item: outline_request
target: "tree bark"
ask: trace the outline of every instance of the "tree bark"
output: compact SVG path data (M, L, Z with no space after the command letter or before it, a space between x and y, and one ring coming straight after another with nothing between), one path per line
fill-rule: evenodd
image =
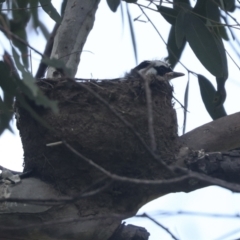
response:
M203 149L207 152L223 151L227 151L236 148L240 146L240 112L238 112L216 120L209 123L203 125L187 133L180 137L180 141L182 145L197 150Z
M74 77L77 71L80 59L80 56L88 35L92 28L94 23L95 18L95 14L100 0L90 0L86 1L78 0L68 0L67 3L63 19L55 37L51 57L63 61L64 65L69 69L69 77ZM47 74L47 78L61 77L61 75L54 67L49 67Z

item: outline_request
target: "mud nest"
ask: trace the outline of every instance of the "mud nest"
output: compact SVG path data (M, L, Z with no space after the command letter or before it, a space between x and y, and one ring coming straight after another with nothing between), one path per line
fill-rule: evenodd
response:
M45 79L38 82L38 86L50 99L58 101L59 111L57 115L46 109L34 106L34 109L52 129L45 128L17 103L17 108L20 117L18 123L24 150L24 162L25 170L33 170L34 176L54 184L60 191L68 194L82 190L104 176L102 173L90 166L63 145L47 148L46 144L64 140L82 154L114 174L141 179L161 179L166 177L164 170L160 167L159 163L151 157L139 140L128 127L109 109L108 104L114 108L121 116L133 126L135 131L141 136L148 146L150 146L150 139L148 125L147 103L143 79L109 80L80 82L69 80L51 80ZM150 85L152 101L154 133L157 147L157 152L163 161L170 164L174 161L174 155L177 150L177 123L176 116L172 101L172 86L167 82L159 82L152 79ZM106 101L107 105L98 100L87 88L93 91Z

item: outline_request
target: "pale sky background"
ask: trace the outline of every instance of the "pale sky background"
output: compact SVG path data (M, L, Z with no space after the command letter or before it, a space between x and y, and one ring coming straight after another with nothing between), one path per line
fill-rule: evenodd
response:
M169 194L148 204L140 209L140 213L146 212L157 220L166 227L176 236L180 239L189 240L222 239L226 240L235 239L240 236L240 219L203 217L193 216L161 216L160 211L188 211L212 213L224 213L235 214L240 213L240 195L218 187L208 187L188 194L182 193ZM123 76L127 72L136 65L135 62L130 38L127 17L125 16L123 27L122 23L120 10L115 13L111 12L107 5L105 0L102 0L99 6L94 27L88 38L81 57L81 61L77 77L88 78L115 78ZM139 18L145 22L136 21L133 23L137 41L138 61L161 59L167 56L166 46L144 16ZM19 135L15 128L15 136L6 130L0 138L0 165L13 170L22 171L23 155L21 143ZM187 121L187 132L201 125L211 121L211 120L202 102L198 85L197 80L194 76L190 75L190 80L189 111ZM229 71L229 78L226 84L227 92L227 98L224 105L228 115L240 111L240 93L239 70L230 59L228 59ZM215 87L216 86L214 77L209 73L205 69L197 59L191 49L187 46L181 60L189 69L202 74L211 80ZM150 240L165 239L172 239L166 232L149 220L132 218L126 222L143 226L151 233ZM179 101L183 102L185 88L187 83L188 76L186 71L178 64L174 70L185 73L184 77L178 78L172 81L175 92L175 96ZM166 41L171 26L163 19L159 13L146 11L161 33ZM43 37L33 32L28 42L38 50L43 51L45 44ZM183 111L177 103L176 108L178 117L179 129L180 134L182 131ZM136 5L129 4L130 11L133 19L137 17L141 14ZM35 72L39 62L40 57L32 53L33 72ZM54 24L52 20L43 12L42 17L46 22L50 30ZM9 49L1 33L0 49L2 55L4 47ZM225 47L238 64L239 60L226 43ZM51 0L57 9L59 9L60 0ZM225 234L237 231L237 234L222 238ZM235 15L235 17L240 20L240 16ZM239 32L238 36L240 40Z

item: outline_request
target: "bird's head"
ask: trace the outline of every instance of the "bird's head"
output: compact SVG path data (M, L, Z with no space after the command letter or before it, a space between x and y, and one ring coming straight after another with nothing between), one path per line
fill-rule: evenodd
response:
M130 71L133 73L136 71L140 74L145 77L148 77L155 76L158 80L163 81L168 81L174 78L179 77L184 75L183 73L175 72L171 69L170 65L166 62L158 60L154 60L156 61L144 61L137 66L133 69Z

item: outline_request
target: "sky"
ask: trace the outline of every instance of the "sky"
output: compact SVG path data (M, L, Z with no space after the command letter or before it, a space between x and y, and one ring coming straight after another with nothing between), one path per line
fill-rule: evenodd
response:
M224 213L235 214L240 212L240 195L218 187L208 187L189 193L175 193L169 194L148 204L138 211L141 213L146 212L172 231L179 239L189 240L193 239L222 239L227 240L236 237L240 237L239 219L231 218L221 218L205 217L182 215L161 215L162 211L172 212L181 211L189 211L211 213ZM87 78L108 79L120 77L124 76L130 69L136 66L129 32L129 28L126 15L123 22L119 10L115 13L111 12L107 5L105 0L102 0L97 11L94 27L90 34L84 47L78 72L76 77ZM162 59L167 56L166 46L144 16L140 16L140 21L133 21L137 43L138 57L138 63L147 60L151 60ZM6 130L0 138L0 147L1 151L0 160L0 165L13 170L21 171L23 162L23 153L20 138L15 128L15 135ZM211 120L202 102L198 85L197 80L194 76L190 75L190 90L186 132L189 131L210 121ZM240 95L239 68L228 58L229 78L226 85L228 95L224 105L228 115L239 111ZM212 81L215 87L215 78L203 67L189 47L187 46L181 60L189 69L202 74ZM172 239L166 232L152 222L148 220L140 218L131 218L126 222L146 227L150 233L150 240L165 239ZM178 64L174 70L185 73L184 77L178 78L172 81L174 87L175 97L182 103L188 78L187 72ZM152 20L156 25L166 41L170 26L158 13L147 11ZM31 45L42 52L45 46L43 37L39 34L32 32L29 41ZM177 103L175 107L178 116L179 134L182 132L183 118L183 111ZM133 19L141 15L139 10L134 4L129 4L131 15ZM35 72L39 63L40 57L32 53L33 72ZM53 21L43 12L41 18L48 22L49 30L54 25ZM225 42L225 47L232 57L238 62L240 62L236 55L229 46ZM3 46L9 48L2 40L4 38L0 35L0 49L2 55ZM232 235L229 237L219 238L223 235L238 230L237 235ZM60 0L51 0L58 10ZM234 16L240 20L240 17ZM208 230L211 225L211 231ZM123 7L125 11L125 3Z

